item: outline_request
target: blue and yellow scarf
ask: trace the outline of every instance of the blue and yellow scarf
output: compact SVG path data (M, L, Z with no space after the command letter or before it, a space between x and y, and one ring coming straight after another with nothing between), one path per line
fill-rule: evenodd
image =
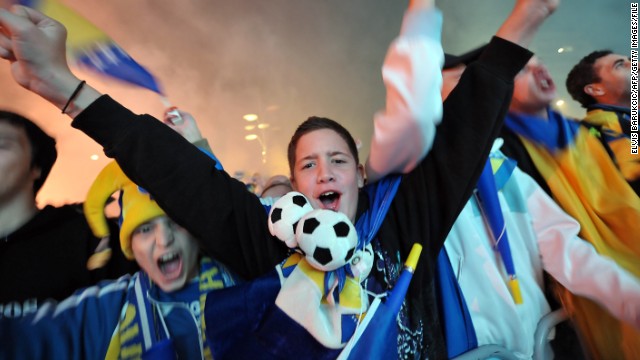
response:
M148 276L142 271L136 274L132 280L132 284L129 288L127 296L127 302L122 312L118 327L114 333L108 348L105 359L135 359L148 357L151 353L157 358L159 350L165 356L175 356L175 351L170 342L170 335L158 322L157 316L161 316L151 303L149 299L149 294L153 286ZM199 293L200 306L203 310L206 298L211 291L234 285L234 281L232 276L224 266L204 256L200 262L199 283L198 287ZM211 352L207 343L205 321L200 320L202 331L201 331L204 348L204 359L212 359Z

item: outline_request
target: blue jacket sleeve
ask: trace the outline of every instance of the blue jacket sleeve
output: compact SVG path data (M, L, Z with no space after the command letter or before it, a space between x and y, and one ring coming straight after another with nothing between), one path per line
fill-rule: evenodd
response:
M40 306L37 312L24 317L10 318L0 315L0 359L104 359L111 340L118 323L121 311L127 299L126 295L131 278L126 275L116 281L105 281L95 286L80 290L61 302L50 301Z

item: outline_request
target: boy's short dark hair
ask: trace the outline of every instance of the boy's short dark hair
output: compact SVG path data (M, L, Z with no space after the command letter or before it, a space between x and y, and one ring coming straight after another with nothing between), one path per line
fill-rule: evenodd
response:
M293 176L295 163L296 160L295 155L296 150L299 139L304 135L313 131L327 129L335 131L347 144L357 164L359 164L358 150L357 149L356 142L347 129L337 122L328 118L312 116L299 125L292 137L288 146L288 161L291 175Z
M596 103L595 99L584 91L584 87L587 85L598 82L601 80L594 68L595 62L602 57L606 56L613 53L611 50L599 50L591 53L581 59L572 69L569 73L566 80L566 87L570 95L585 108Z
M34 195L40 190L46 179L57 158L56 144L55 140L34 123L28 119L16 113L8 111L0 110L0 122L6 122L16 127L24 129L31 147L31 168L36 167L40 169L41 173L39 178L35 180L33 185Z

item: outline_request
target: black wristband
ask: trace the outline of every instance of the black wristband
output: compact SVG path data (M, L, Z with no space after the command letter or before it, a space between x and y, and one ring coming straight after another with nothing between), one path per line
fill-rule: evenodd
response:
M72 101L78 94L86 82L85 80L82 80L78 85L69 98L62 110L62 114L65 114L65 112Z

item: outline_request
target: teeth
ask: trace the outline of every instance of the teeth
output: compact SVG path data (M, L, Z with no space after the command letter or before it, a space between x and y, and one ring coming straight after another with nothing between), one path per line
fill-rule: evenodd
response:
M339 198L339 193L332 191L328 191L324 193L322 193L319 197L319 199L322 203L324 208L326 209L335 211L336 209L337 204L336 202Z
M178 257L179 256L175 253L168 253L170 254L166 254L160 257L159 261L162 262L167 262L172 260Z
M542 79L541 82L541 84L543 88L547 88L549 87L549 83L547 79Z

